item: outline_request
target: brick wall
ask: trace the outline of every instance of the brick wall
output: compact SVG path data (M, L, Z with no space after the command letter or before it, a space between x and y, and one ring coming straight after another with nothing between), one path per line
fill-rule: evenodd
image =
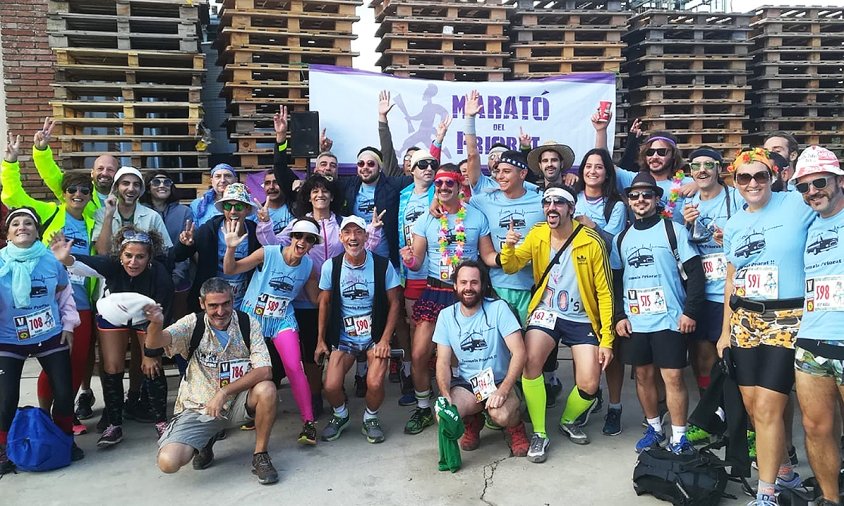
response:
M34 198L44 198L48 195L31 162L32 136L35 131L41 128L44 118L52 113L49 102L53 97L52 83L54 78L54 56L49 47L47 31L48 0L1 0L0 5L0 60L2 60L5 95L6 127L11 133L23 135L21 165L25 186ZM59 144L54 142L52 148L58 150Z

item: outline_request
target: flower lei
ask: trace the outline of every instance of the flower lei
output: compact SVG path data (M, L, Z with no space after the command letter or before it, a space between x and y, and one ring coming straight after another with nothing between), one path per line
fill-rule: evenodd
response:
M453 255L449 258L447 247L448 245L448 236L449 228L447 212L443 210L440 220L439 240L438 243L441 256L441 264L446 265L451 264L454 268L461 262L463 255L466 237L464 223L466 212L465 207L461 204L459 209L456 214L455 225L455 233L456 247Z
M685 176L684 172L682 170L678 170L672 178L672 186L667 199L667 205L662 211L661 215L666 218L671 219L676 206L683 180Z

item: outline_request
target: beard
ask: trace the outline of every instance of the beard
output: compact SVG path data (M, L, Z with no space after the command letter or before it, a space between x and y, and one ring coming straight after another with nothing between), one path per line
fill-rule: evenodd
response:
M458 299L463 306L467 308L473 308L481 302L482 298L479 293L475 292L467 292L466 291L458 293Z

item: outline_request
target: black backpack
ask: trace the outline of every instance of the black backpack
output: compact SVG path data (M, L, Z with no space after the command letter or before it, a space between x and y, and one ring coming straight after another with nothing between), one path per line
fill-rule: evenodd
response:
M189 362L196 350L199 346L203 337L206 328L204 319L205 313L201 311L196 313L196 324L190 340L186 361ZM248 351L251 347L251 333L249 315L239 310L233 311L237 315L238 323L242 338Z
M691 455L677 455L670 451L661 448L643 451L639 456L633 475L634 489L637 495L649 494L659 499L670 502L674 505L691 506L713 506L718 504L723 497L730 497L723 493L729 480L725 463L707 449L703 449Z

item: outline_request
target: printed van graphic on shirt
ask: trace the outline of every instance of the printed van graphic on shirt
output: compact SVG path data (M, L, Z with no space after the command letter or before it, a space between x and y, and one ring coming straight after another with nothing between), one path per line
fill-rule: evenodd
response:
M481 331L472 331L460 342L461 350L466 351L473 352L487 349L488 345ZM491 330L491 327L486 330Z
M286 292L291 292L294 288L295 279L289 276L283 275L285 276L273 277L268 283L270 287L277 291Z
M806 253L814 255L817 255L825 251L827 251L837 247L839 242L838 233L837 228L819 231L813 234L807 242Z
M641 247L635 249L627 258L627 264L632 267L636 268L654 264L654 258L652 249L648 247Z
M418 218L425 213L427 209L423 208L416 208L412 209L409 209L405 216L405 223L411 224L415 223Z
M508 229L512 220L514 228L522 228L526 226L525 212L521 210L501 210L499 213L499 222L498 224L500 228Z
M358 207L360 213L367 214L367 215L372 213L375 207L375 203L373 199L362 199Z
M356 272L345 275L345 279L341 280L341 295L347 299L356 300L366 298L370 296L367 281L362 274Z
M764 233L753 230L751 232L740 237L738 243L739 245L734 254L738 257L748 257L764 249L766 245Z

